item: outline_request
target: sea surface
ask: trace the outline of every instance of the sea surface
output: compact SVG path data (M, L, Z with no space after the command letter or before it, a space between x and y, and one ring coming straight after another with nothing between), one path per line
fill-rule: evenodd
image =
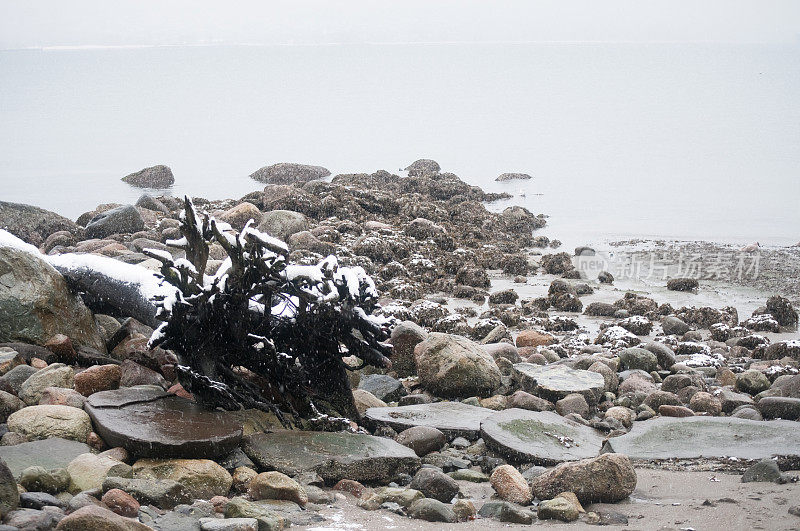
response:
M169 164L177 178L171 193L216 198L236 198L263 187L247 176L261 166L286 161L324 165L335 173L396 171L418 158L432 158L471 184L516 195L513 202L551 217L542 233L574 245L635 237L790 245L800 240L800 45L726 44L460 44L434 43L309 46L229 46L19 50L0 52L0 200L35 204L73 218L101 203L135 201L142 192L120 181L124 175L154 164ZM534 179L501 184L493 181L502 172L528 172Z

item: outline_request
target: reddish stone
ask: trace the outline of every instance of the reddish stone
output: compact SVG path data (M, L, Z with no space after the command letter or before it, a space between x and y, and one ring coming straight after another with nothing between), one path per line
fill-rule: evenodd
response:
M113 364L107 365L98 365L90 367L85 370L80 372L75 375L74 384L75 390L82 395L87 397L96 392L107 390L118 389L122 373L120 366Z
M194 401L193 394L185 390L179 382L168 389L168 393L190 400Z
M106 446L105 442L102 439L98 434L94 432L90 432L87 438L86 443L91 447L96 450L101 451L105 450Z
M350 493L356 497L360 498L364 490L364 486L360 482L348 479L343 479L336 483L333 487L334 490L337 490Z
M69 337L62 334L56 334L47 341L44 345L47 349L54 353L57 357L57 361L67 364L74 364L77 358L77 354Z
M120 365L121 373L120 386L125 387L131 387L137 385L155 385L167 390L169 385L160 373L127 359Z
M516 347L528 347L545 346L553 344L555 342L555 338L549 334L532 330L523 330L517 335L516 342Z
M106 504L110 510L119 515L132 518L136 517L139 511L140 505L131 495L122 490L114 488L107 491L102 497L101 501Z
M47 367L49 363L39 358L35 357L31 359L30 364L33 367L37 369L42 369Z
M41 405L64 405L77 408L82 409L84 404L85 399L82 395L71 389L56 387L46 387L43 391L38 404Z
M214 512L220 514L224 514L226 508L230 500L226 496L213 496L209 501L214 507Z
M663 416L674 417L684 417L695 416L695 414L692 410L688 408L683 406L669 405L661 405L658 409L659 414Z

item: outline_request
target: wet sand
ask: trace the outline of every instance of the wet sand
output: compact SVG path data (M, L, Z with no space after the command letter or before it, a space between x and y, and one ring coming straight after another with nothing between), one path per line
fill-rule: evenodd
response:
M638 485L629 499L615 504L592 504L585 507L587 511L620 513L628 517L628 525L599 526L587 524L583 516L576 522L569 524L556 521L534 521L533 525L541 527L560 527L573 530L608 529L633 530L711 530L742 531L754 529L775 530L800 530L800 517L790 514L789 508L800 504L800 482L781 485L770 483L741 483L741 475L704 471L671 471L637 467ZM458 529L470 530L485 529L523 529L531 526L504 523L494 520L480 518L473 521L459 524L432 523L403 517L388 511L367 511L357 508L354 497L348 496L321 512L328 522L306 528L310 530L369 530L382 529L427 530ZM492 496L493 490L488 483L475 484L459 481L462 491L468 499L472 499L477 509ZM798 471L788 471L789 475L798 475Z

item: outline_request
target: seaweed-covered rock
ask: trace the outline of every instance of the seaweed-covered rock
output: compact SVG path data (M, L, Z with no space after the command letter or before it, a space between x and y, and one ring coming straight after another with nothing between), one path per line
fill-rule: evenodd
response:
M145 168L137 172L131 173L120 180L137 187L152 188L157 189L162 188L166 188L174 184L175 179L171 170L168 166L162 165L156 165L156 166Z
M437 396L453 398L464 398L472 396L490 396L501 384L501 374L494 360L480 345L460 336L438 333L431 333L426 340L416 345L414 353L420 384Z
M313 180L325 178L331 174L329 170L323 167L296 163L279 163L263 167L249 175L254 180L268 184L277 185L290 185L296 183L303 183Z

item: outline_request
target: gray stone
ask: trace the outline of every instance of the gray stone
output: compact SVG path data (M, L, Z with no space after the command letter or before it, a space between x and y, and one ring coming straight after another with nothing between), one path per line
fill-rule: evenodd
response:
M487 501L478 512L478 515L484 518L489 518L496 519L502 522L526 525L530 525L535 518L534 513L516 504L504 501Z
M225 518L255 518L258 522L258 527L259 531L278 531L284 528L286 524L285 518L274 511L268 503L263 502L255 502L247 500L241 497L234 497L227 503L225 510Z
M438 500L429 498L424 498L413 502L409 508L409 515L413 518L433 522L438 522L453 523L457 521L456 515L450 506Z
M434 403L385 408L369 408L364 416L365 421L378 425L387 425L396 430L401 431L414 426L428 426L438 429L450 438L461 436L471 440L478 439L481 420L493 414L492 410L456 402L438 402Z
M122 446L136 457L153 457L212 458L227 455L238 445L242 435L242 425L235 416L222 412L208 410L195 403L177 396L166 394L162 389L150 388L126 388L95 393L88 398L84 407L94 423L95 430L110 447Z
M426 497L435 499L444 503L450 503L453 498L458 494L459 490L458 484L454 479L435 468L421 468L415 475L410 485L410 488L418 490L423 493Z
M778 397L765 397L758 400L757 407L764 419L775 419L796 420L800 419L800 398Z
M11 511L16 509L19 505L20 498L16 483L15 476L3 459L0 458L0 520L4 517Z
M390 341L394 347L392 359L393 367L400 377L410 376L416 373L416 363L414 359L414 348L428 337L428 332L423 328L411 321L402 321L393 328Z
M180 504L191 503L192 499L191 494L187 488L174 480L164 479L157 480L153 479L129 478L111 476L103 480L102 487L103 494L112 489L119 489L128 493L143 505L152 505L164 509L170 509Z
M687 332L692 328L687 323L676 317L670 316L666 316L662 322L662 329L665 335L676 335L681 336Z
M31 376L39 370L29 365L26 364L17 366L1 377L0 380L10 388L14 393L18 395L23 383Z
M399 400L399 398L407 393L401 382L395 378L382 374L371 374L362 377L357 388L368 391L377 398L385 402L391 402Z
M581 393L590 405L597 404L605 388L605 380L602 375L591 371L573 369L565 365L539 365L528 363L519 363L514 365L514 374L522 390L554 402L572 393Z
M292 430L277 430L270 433L257 433L244 438L241 449L261 468L278 471L291 476L304 472L315 472L327 481L337 481L341 479L350 479L358 481L369 481L390 479L401 473L411 474L419 468L420 462L414 451L391 440L364 434L355 434L347 432L319 432Z
M76 236L81 235L82 229L74 222L53 212L30 205L0 201L0 228L27 242L38 246L52 234L61 231L66 231Z
M57 438L52 438L22 443L12 446L0 446L0 459L4 460L15 477L20 477L24 470L33 466L39 466L49 471L66 468L69 463L78 455L90 452L91 448L85 443Z
M63 277L50 265L34 254L16 248L0 245L0 342L18 341L42 345L56 334L66 334L76 345L85 345L104 351L105 346L90 312L79 297L70 291Z
M501 384L501 374L493 358L479 345L461 336L439 333L432 333L423 341L415 346L414 357L421 386L437 396L449 398L466 398L472 396L490 396Z
M29 509L19 509L7 515L4 523L14 529L18 529L28 531L52 531L64 516L63 510L53 507L49 507L43 510Z
M525 173L508 172L502 174L495 179L495 181L502 182L506 181L519 180L528 180L532 178L530 175Z
M744 473L742 477L741 482L745 483L750 482L782 482L783 476L778 466L777 462L771 459L764 459L750 466Z
M132 173L122 178L121 180L133 186L145 188L155 188L153 189L167 188L174 183L174 177L170 168L164 165L156 165L156 166L145 168L137 172Z
M41 509L47 506L59 507L61 509L67 509L68 503L59 498L58 498L51 494L43 492L26 492L20 494L19 504L20 507L33 509Z
M254 518L227 518L223 519L213 518L201 518L199 521L201 531L258 531L258 521Z
M676 363L675 352L668 346L659 342L648 342L642 347L656 355L658 363L662 368L667 369Z
M66 365L59 363L54 363L38 371L29 377L21 386L18 395L24 402L30 406L38 404L45 389L49 387L58 387L70 389L74 386L74 372L72 368Z
M730 387L723 387L713 393L721 400L723 414L724 413L730 415L734 410L743 405L754 405L753 399L748 394L735 392Z
M635 423L632 430L627 434L609 439L603 450L626 454L632 459L655 460L734 457L751 460L771 457L775 455L800 456L800 440L797 436L798 426L796 422L780 420L766 421L755 421L738 418L711 417L697 416L698 417L676 418L662 417Z
M642 370L648 373L654 371L658 368L658 361L656 355L649 350L642 348L633 347L622 350L619 354L621 369L637 369Z
M519 409L509 409L496 413L481 422L481 435L487 447L510 459L525 462L532 462L546 466L568 461L583 459L598 455L602 444L602 439L596 430L560 416L553 412L536 412Z
M85 229L87 238L105 238L114 234L133 233L140 231L144 229L144 222L138 210L132 205L123 205L95 215L88 223Z
M404 430L395 437L395 441L414 450L417 455L421 457L431 452L440 450L446 443L447 439L443 432L435 428L428 426L415 426Z

